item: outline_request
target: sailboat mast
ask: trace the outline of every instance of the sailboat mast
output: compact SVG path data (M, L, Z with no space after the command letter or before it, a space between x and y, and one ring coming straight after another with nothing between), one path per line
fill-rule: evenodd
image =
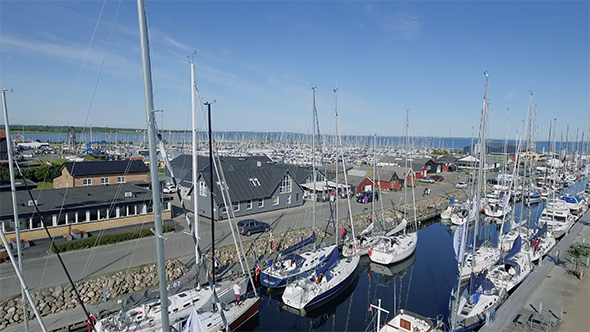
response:
M15 230L17 249L18 268L22 275L23 269L20 234L20 222L18 214L14 171L12 149L12 142L10 133L6 97L6 88L1 90L2 95L3 109L5 124L5 129L7 148L10 181L13 212L15 226ZM29 320L27 310L26 296L24 287L21 284L22 301L24 317L25 331L29 332ZM4 242L6 245L8 248L7 242Z
M336 146L335 179L336 184L335 207L335 226L336 245L338 245L339 223L339 216L338 211L339 203L338 205L339 199L339 184L338 169L339 165L340 153L338 146L338 142L336 141ZM337 116L337 90L335 87L333 90L333 97L334 111Z
M316 160L315 145L316 125L316 121L317 113L315 101L315 87L312 87L313 112L312 125L312 164L313 190L313 194L314 192L313 198L312 211L313 229L315 232L316 226L316 208L317 194L316 181L317 183L316 176ZM315 252L316 249L316 244L314 241L313 246Z
M162 331L169 332L170 330L168 311L167 285L164 256L164 246L162 232L162 214L161 197L159 187L159 180L156 149L155 125L151 71L151 67L147 26L147 21L145 13L145 0L137 0L138 10L138 16L142 61L145 101L149 151L152 198L156 238L157 262L159 285L162 327Z
M372 199L371 220L374 226L375 224L375 205L376 185L375 187L376 181L375 182L376 176L376 133L374 134L373 145L373 165L372 186Z
M197 126L196 103L196 84L194 62L190 61L191 75L191 103L192 125L192 172L193 194L193 199L194 223L192 232L193 239L197 239L199 215L198 211L198 190L200 189L197 183L197 168L198 164L197 159ZM197 267L201 262L196 261ZM200 257L196 257L198 260Z
M485 134L487 129L487 105L488 107L487 98L488 76L487 72L484 72L485 77L485 81L483 102L479 138L480 151L479 152L479 165L477 186L476 197L475 195L476 208L479 209L481 200L483 193L484 174L486 151L486 138ZM476 247L476 241L478 233L478 226L479 222L478 213L474 214L476 216L473 239L472 255L475 257ZM474 268L475 264L471 264L472 273L474 272Z

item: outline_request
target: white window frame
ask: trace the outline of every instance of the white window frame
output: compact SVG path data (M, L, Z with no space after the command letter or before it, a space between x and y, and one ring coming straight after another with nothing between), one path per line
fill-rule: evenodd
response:
M117 181L117 183L126 183L126 176L118 176Z
M249 181L252 186L256 187L260 187L261 185L259 181L256 177L252 178L249 178Z
M296 193L296 197L294 198L296 198L296 202L298 202L300 199L300 194L298 193Z
M284 193L291 193L292 191L292 178L287 175L285 175L281 181L279 188L279 193L283 194Z
M280 196L275 196L274 198L273 196L272 205L275 206L276 206L280 204Z
M109 183L109 177L103 177L99 180L101 181L101 185L108 185Z
M292 196L290 195L288 195L286 200L286 204L289 204L287 205L291 204L291 202Z
M240 202L238 202L234 204L234 212L239 212L240 210Z
M206 185L204 181L200 181L199 184L199 195L203 197L207 197L207 189Z
M92 186L92 178L84 178L83 181L83 186Z
M264 206L264 199L262 198L261 197L258 201L258 206L259 208L263 208Z
M246 210L251 210L253 208L253 204L252 200L248 200L247 203L246 208L248 209Z

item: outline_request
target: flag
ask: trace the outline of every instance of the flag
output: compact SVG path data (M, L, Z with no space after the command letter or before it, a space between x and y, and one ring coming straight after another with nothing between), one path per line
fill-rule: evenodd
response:
M207 331L202 324L195 309L193 308L185 326L183 327L182 332L202 332Z
M453 197L451 199L449 204L452 205L454 205L455 200L455 196L453 194Z
M460 263L462 263L464 258L465 245L467 226L467 222L465 222L458 227L455 232L453 241L453 245L456 257L456 260Z

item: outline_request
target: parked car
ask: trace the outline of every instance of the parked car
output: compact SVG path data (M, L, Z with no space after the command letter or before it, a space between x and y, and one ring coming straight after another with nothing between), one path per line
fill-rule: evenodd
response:
M430 176L430 178L438 182L445 180L443 179L445 178L441 175L432 175L434 176Z
M369 203L373 201L373 191L369 191L367 192L363 192L357 196L357 202L362 203ZM377 191L375 191L375 201L378 201L379 199L379 192Z
M262 232L266 232L270 231L270 225L267 223L260 221L252 219L246 219L248 220L243 220L238 222L237 224L239 233L243 235L245 235L249 236L254 233Z
M466 182L460 181L462 182L458 182L455 186L457 188L461 189L466 188L468 187L468 183Z
M431 178L421 178L420 177L419 182L430 183L435 183L435 180Z
M177 191L177 188L171 184L167 184L163 189L163 193L169 194L178 192Z

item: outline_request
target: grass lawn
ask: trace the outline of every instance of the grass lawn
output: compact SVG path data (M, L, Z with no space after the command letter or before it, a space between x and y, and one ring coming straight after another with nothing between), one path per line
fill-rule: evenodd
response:
M53 183L45 182L39 182L41 183L37 183L37 187L35 188L36 190L53 189Z

